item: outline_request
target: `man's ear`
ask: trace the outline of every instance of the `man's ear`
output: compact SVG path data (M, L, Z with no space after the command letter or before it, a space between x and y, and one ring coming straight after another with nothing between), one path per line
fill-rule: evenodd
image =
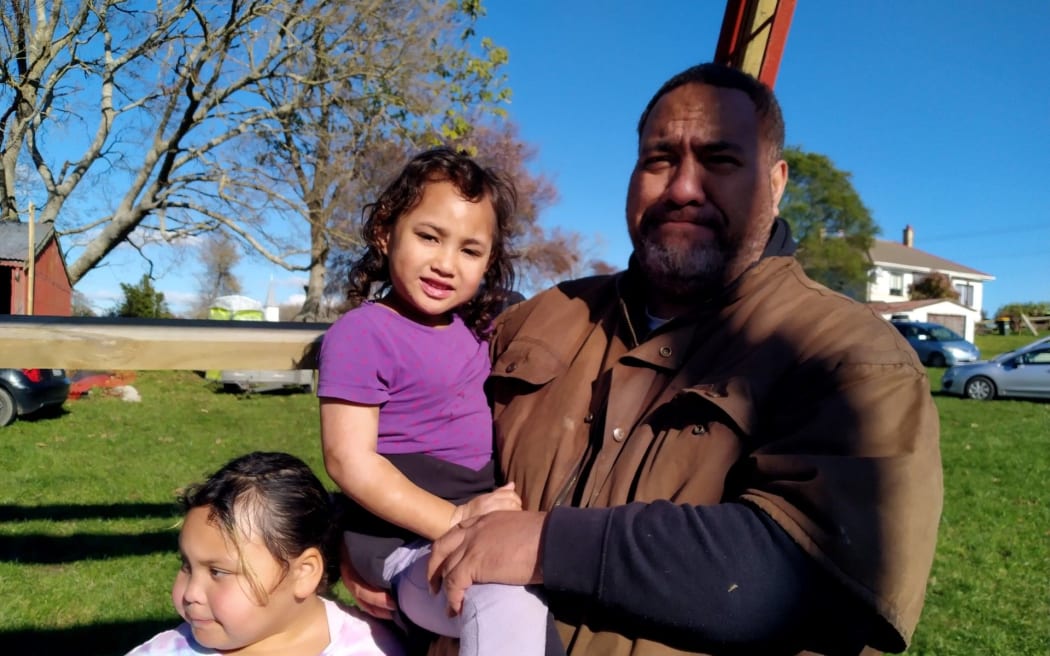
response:
M294 593L297 598L305 599L316 593L325 571L324 560L319 550L313 546L304 551L301 555L292 561L290 572L293 582Z
M773 216L779 215L779 205L785 190L788 179L789 172L787 163L782 159L774 163L770 171L770 187Z

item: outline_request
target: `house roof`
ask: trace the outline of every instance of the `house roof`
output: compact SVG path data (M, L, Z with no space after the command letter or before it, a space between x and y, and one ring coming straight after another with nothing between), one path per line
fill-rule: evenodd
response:
M0 221L0 260L8 260L23 261L27 259L29 227L27 223L11 221ZM34 225L35 255L38 255L54 233L53 228L49 225Z
M951 303L969 311L974 311L970 308L967 308L952 299L944 298L937 299L926 299L895 302L870 302L866 304L878 313L906 312L932 305L943 303Z
M995 280L994 276L925 252L916 248L907 246L899 242L876 239L874 244L869 252L872 262L877 265L899 266L904 268L959 273L985 280Z

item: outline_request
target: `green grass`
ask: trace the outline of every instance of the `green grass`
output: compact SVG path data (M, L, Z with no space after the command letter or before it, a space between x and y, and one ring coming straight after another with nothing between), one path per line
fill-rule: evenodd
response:
M128 403L101 394L65 403L65 415L31 421L22 420L0 430L0 457L5 473L0 479L0 589L5 593L0 608L0 645L25 647L31 653L120 654L153 634L178 622L167 593L177 566L174 498L179 487L205 476L229 459L252 450L283 450L304 458L331 488L335 487L322 471L316 400L311 394L258 394L245 397L215 392L211 385L190 372L143 372L133 383L143 397L142 403Z
M1050 403L1043 401L1000 400L982 403L935 394L941 420L941 438L945 483L945 500L934 566L929 585L925 609L909 654L1008 654L1013 655L1046 654L1050 640ZM985 359L1027 344L1037 339L1029 334L977 336L976 343ZM943 369L930 369L931 386L938 391Z
M101 395L67 403L64 416L19 422L0 430L0 459L5 465L0 481L0 641L5 653L119 654L177 621L168 593L176 567L174 496L178 488L209 473L231 457L256 449L289 451L303 458L331 485L322 471L315 398L308 394L238 396L214 392L205 381L188 372L144 372L134 382L144 402L127 403ZM976 402L936 395L941 417L946 496L937 554L924 612L910 654L1045 654L1050 640L1050 430L1050 403L1021 401ZM981 336L977 342L986 356L1030 342L1031 336ZM940 370L931 370L931 383L939 388Z

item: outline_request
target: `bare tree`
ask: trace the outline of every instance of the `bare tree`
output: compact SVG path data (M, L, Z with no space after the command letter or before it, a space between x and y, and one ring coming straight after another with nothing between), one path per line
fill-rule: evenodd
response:
M241 192L265 197L271 209L304 220L309 246L307 296L299 318L309 320L324 319L323 295L331 250L356 247L356 233L337 227L353 225L345 215L358 210L362 190L373 189L376 179L390 168L390 155L416 144L434 140L434 134L454 138L469 127L463 117L470 107L479 112L498 111L498 103L507 95L496 69L506 60L506 52L485 40L474 43L473 24L481 9L478 2L357 2L328 3L313 21L290 26L302 46L287 66L295 73L279 79L261 81L254 90L275 112L275 120L255 125L257 155L239 158L237 180L255 185Z
M347 211L339 199L352 197L351 188L370 177L368 154L382 152L381 142L411 143L435 135L457 136L467 128L463 108L473 105L496 107L506 94L497 71L507 53L473 34L473 21L482 12L479 0L341 0L181 0L150 5L126 0L83 0L76 2L8 0L0 17L0 54L5 58L0 74L0 219L18 220L20 205L32 199L39 208L38 221L51 222L77 254L68 269L75 284L121 243L176 240L221 229L269 261L287 269L309 271L308 298L319 304L331 240L353 241L349 236L331 236L332 219ZM36 172L35 184L22 192L14 180L20 164Z
M198 290L197 302L190 307L189 316L193 318L207 318L209 308L217 297L242 293L242 286L234 271L242 256L239 246L235 240L226 233L216 232L206 237L197 245L196 250L203 270L197 274Z
M216 223L230 225L253 214L221 195L223 180L210 165L216 152L266 116L264 111L240 104L248 87L260 79L278 76L294 45L282 41L279 20L284 1L158 2L151 10L124 0L89 0L73 3L15 0L4 17L3 136L4 187L0 196L0 212L8 221L19 215L9 173L26 157L36 172L41 222L53 222L59 234L82 236L82 250L68 268L74 284L135 231L169 240L213 228ZM80 218L65 209L71 198L80 200Z

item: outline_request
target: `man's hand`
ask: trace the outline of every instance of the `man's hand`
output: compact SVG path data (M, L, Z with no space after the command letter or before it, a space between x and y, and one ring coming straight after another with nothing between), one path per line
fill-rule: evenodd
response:
M392 619L396 605L388 592L382 589L374 587L364 582L351 565L345 541L341 541L340 564L341 581L354 598L357 606L363 611L376 618L388 620Z
M464 520L491 512L503 510L513 511L522 509L522 502L520 496L514 491L515 485L512 481L488 493L479 495L466 503L456 507L452 515L449 526L454 527Z
M475 583L496 583L518 585L542 583L540 546L547 513L528 511L506 512L498 511L465 520L434 542L427 573L433 589L443 584L451 612L457 614L461 611L465 590Z

